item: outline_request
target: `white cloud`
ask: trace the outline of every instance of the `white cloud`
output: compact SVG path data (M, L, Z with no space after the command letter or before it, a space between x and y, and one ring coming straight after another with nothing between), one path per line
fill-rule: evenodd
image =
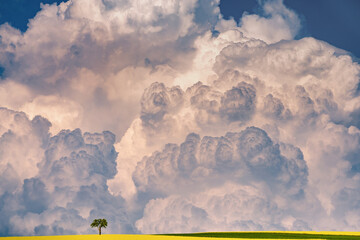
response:
M32 101L24 104L21 109L32 117L38 114L52 120L52 125L51 132L54 134L58 133L62 129L70 129L74 126L78 126L81 125L83 110L81 106L77 103L73 101L52 95L50 96L38 96Z
M298 16L280 0L261 2L262 13L258 15L244 14L238 27L234 21L221 19L217 1L207 0L163 1L72 0L58 5L42 5L42 10L30 21L28 29L24 34L6 24L0 26L0 65L5 69L0 84L0 214L6 221L0 227L0 235L22 234L31 235L89 233L89 221L96 217L107 217L110 223L108 232L134 232L136 227L143 232L282 229L293 230L357 229L359 225L358 203L359 173L358 149L360 138L359 124L360 100L358 87L360 67L346 52L314 38L293 39L301 27ZM91 134L83 131L102 132Z
M338 204L333 197L346 186L356 189L358 176L355 146L358 142L357 103L359 98L357 93L359 65L341 50L335 48L321 41L311 38L287 41L270 44L258 40L245 38L240 33L238 41L226 42L218 47L222 49L216 57L214 69L206 71L204 76L217 76L206 80L207 86L198 82L184 91L183 103L162 111L161 118L151 118L157 124L150 126L143 123L141 119L135 120L123 139L131 139L120 143L118 151L133 152L132 158L119 157L118 162L129 162L129 171L135 171L134 178L138 191L153 193L139 195L140 203L146 203L149 198L168 196L169 199L177 199L174 194L183 194L188 191L211 188L211 178L216 170L227 165L223 162L215 167L216 151L211 149L212 144L202 152L194 150L197 154L186 155L186 164L180 167L178 159L181 149L178 144L185 138L184 133L196 132L202 135L222 136L227 131L242 131L248 126L257 126L263 128L272 139L280 145L281 154L288 159L293 159L291 164L286 165L292 174L301 174L300 168L293 164L305 165L297 160L304 158L309 168L308 185L302 189L305 199L303 204L296 205L279 194L281 190L277 189L271 199L283 210L290 214L275 229L333 229L341 225L342 229L355 229L353 225L346 223L340 224L333 213ZM228 125L221 109L227 92L242 82L242 86L250 86L248 92L252 103L245 114L239 114L247 118L236 117ZM173 226L165 225L161 220L153 222L145 215L137 226L146 232L162 232L167 226L170 231L181 231ZM295 195L306 180L293 181L289 174L282 174L277 180L292 182L289 186L285 184L283 190ZM257 166L254 171L255 177L247 176L242 178L254 183L267 176ZM239 96L231 107L241 112L247 101ZM122 193L132 200L137 191L126 192L114 189L116 193ZM206 184L189 184L194 179L206 179ZM262 155L249 162L255 166L264 159ZM158 201L161 206L167 203L156 200L149 202L149 207L164 211L152 205ZM179 224L186 231L191 231L192 223L188 226ZM141 151L141 156L148 155L142 160L136 153L136 148ZM135 188L128 176L123 181ZM203 166L201 158L209 161L210 166ZM174 143L166 145L160 153L160 143ZM141 136L140 147L136 147L138 139L134 136ZM158 219L170 217L175 213L170 212L168 216L162 215ZM269 158L276 163L280 157ZM116 186L117 177L110 183ZM184 170L187 178L181 179ZM320 218L312 217L315 211ZM355 214L347 217L356 220ZM193 188L181 187L182 183ZM187 207L188 202L181 200ZM186 218L192 219L190 213ZM305 208L310 211L300 211ZM196 168L199 161L201 166ZM168 103L163 106L172 106ZM135 170L136 161L138 165Z
M232 183L228 183L223 186L218 188L211 188L200 192L182 196L174 195L167 198L157 199L151 200L144 209L144 217L136 222L136 227L144 233L165 233L219 231L253 231L278 229L285 230L309 230L307 223L300 219L297 219L278 207L272 200L267 198L262 192L253 187L240 185Z
M91 131L111 130L121 137L139 110L139 102L143 89L155 80L172 82L174 77L190 66L194 51L193 44L196 37L203 34L209 27L209 22L202 22L206 18L215 18L211 24L215 24L218 17L217 1L198 2L194 0L184 1L104 1L94 0L88 1L74 0L57 5L42 5L42 10L30 21L28 30L22 34L8 25L2 25L0 31L2 39L0 48L1 64L5 69L5 83L12 81L25 85L29 92L29 97L8 100L7 106L20 110L29 111L31 115L45 114L54 125L52 132L55 133L62 128L81 128ZM49 109L43 106L44 100L35 99L37 95L43 95L43 98L60 98L73 107ZM76 118L70 117L58 119L59 112L64 115L72 115L82 109ZM107 118L101 123L96 120L99 111Z
M278 42L282 40L288 40L293 39L301 28L300 19L294 11L289 9L283 4L283 0L270 0L268 1L262 1L262 8L264 12L264 16L260 16L255 14L249 14L245 13L242 17L240 23L240 29L246 37L258 39L265 41L267 43L273 43Z
M83 133L78 129L73 131L65 130L47 140L47 143L38 148L44 152L37 163L32 165L31 159L17 157L23 161L13 167L9 162L1 175L7 177L6 184L1 184L0 197L5 204L0 205L0 211L4 219L0 234L5 235L41 235L91 233L96 231L89 228L89 224L93 218L106 217L111 223L107 231L111 233L128 232L135 232L124 209L125 203L121 197L115 197L108 192L106 180L112 178L116 173L116 161L117 153L114 148L115 136L111 132L95 133ZM44 134L48 137L48 126L45 119L37 117L32 122L39 135ZM19 146L10 146L14 152L15 148L36 149L34 144L23 141ZM27 173L18 171L24 169L32 172L31 176L25 174ZM6 137L7 132L1 138ZM13 159L12 164L17 163Z
M24 85L17 83L13 81L9 80L10 81L5 82L2 84L0 84L0 98L1 106L4 107L11 109L18 109L22 106L24 102L30 101L32 99L33 95L28 87Z
M217 138L206 136L201 139L198 135L193 133L188 135L185 141L179 146L175 144L167 144L161 152L155 152L149 157L145 157L137 166L133 176L136 186L140 192L163 195L161 194L185 194L215 185L219 185L228 180L241 183L256 182L266 185L269 190L290 196L295 195L301 196L307 183L307 167L300 149L283 144L274 144L264 131L260 129L252 127L245 130L239 133L228 133L224 136L218 137ZM281 151L285 151L288 158L282 155ZM189 184L194 186L188 189Z
M43 145L47 142L49 137L48 130L51 125L47 120L36 115L31 121L25 113L13 111L6 108L0 108L0 116L1 120L0 129L0 167L2 174L9 174L11 178L17 179L21 183L24 179L34 177L38 172L37 165L41 160L44 155ZM6 187L5 189L1 189L1 193L7 191ZM9 180L9 184L12 185L11 180ZM8 192L12 193L15 189Z

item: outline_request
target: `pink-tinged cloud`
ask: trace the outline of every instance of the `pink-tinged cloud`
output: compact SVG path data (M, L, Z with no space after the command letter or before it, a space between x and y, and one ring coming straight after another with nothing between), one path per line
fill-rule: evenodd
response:
M264 15L244 14L238 26L235 21L223 19L219 12L218 1L204 0L169 1L71 0L57 5L45 5L29 23L29 29L23 33L6 24L0 26L0 64L4 69L0 84L0 212L4 223L0 225L0 236L20 235L83 234L97 232L88 226L93 218L107 218L109 223L106 233L155 233L201 231L275 230L357 230L360 225L359 190L360 99L359 86L360 66L348 53L314 38L293 39L301 28L299 17L280 0L261 2Z

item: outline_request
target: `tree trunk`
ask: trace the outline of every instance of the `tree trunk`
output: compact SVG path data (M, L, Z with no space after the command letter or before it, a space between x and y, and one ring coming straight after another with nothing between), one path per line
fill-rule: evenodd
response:
M99 235L101 235L101 227L98 228L99 232Z

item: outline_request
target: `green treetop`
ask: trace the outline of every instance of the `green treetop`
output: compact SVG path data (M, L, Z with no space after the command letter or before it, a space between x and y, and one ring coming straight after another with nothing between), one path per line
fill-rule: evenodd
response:
M101 228L106 228L107 226L107 220L105 219L94 219L90 226L93 227L91 228L97 227L99 231L99 235L101 235Z

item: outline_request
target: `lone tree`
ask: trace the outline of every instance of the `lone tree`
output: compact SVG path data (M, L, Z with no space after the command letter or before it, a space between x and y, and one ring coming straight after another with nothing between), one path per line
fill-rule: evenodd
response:
M99 235L101 235L101 228L106 228L107 226L107 220L105 219L97 219L93 220L93 221L90 226L93 227L91 228L97 227L99 231Z

